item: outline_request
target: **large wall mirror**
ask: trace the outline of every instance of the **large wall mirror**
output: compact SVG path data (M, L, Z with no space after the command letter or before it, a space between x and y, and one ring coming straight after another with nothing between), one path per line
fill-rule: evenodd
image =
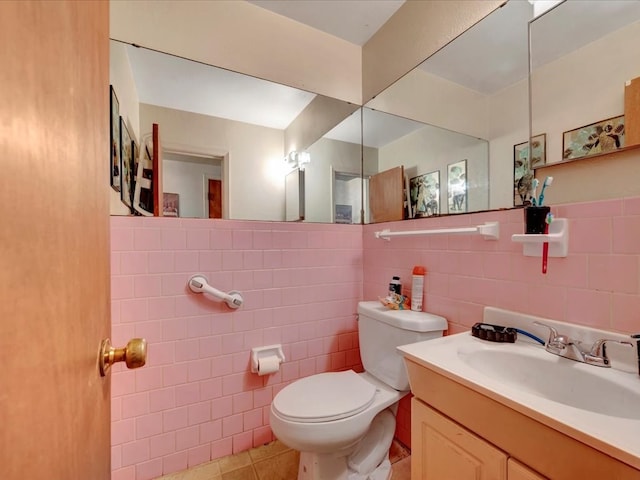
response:
M583 1L569 0L559 4L530 23L531 74L531 131L533 136L545 133L547 143L546 162L532 166L536 168L581 159L627 146L625 126L625 86L627 82L640 76L640 2L632 0Z
M205 177L222 180L223 199L222 218L284 221L286 217L285 177L300 164L283 160L292 152L312 160L304 165L304 221L312 222L371 223L388 220L518 207L526 200L527 180L545 173L534 169L563 163L565 132L624 114L624 82L640 75L637 41L633 35L638 29L637 0L566 0L534 21L534 3L550 3L509 0L362 107L265 81L272 92L244 105L255 113L264 97L273 100L267 110L288 115L278 121L233 117L228 113L199 111L207 103L228 105L234 94L227 92L213 101L198 93L192 82L213 67L112 41L111 77L135 138L141 139L152 122L159 123L167 161L174 163L164 171L185 170L185 154L192 165L207 164L210 170L186 189L205 188ZM138 85L136 61L142 55L160 56L150 64L187 62L187 78L180 77L177 71L156 71L148 81L152 92ZM188 93L186 104L160 102L150 95L161 87ZM184 216L209 216L202 193L194 203L200 210L189 213L189 202L179 194ZM393 183L392 212L379 212L380 205L373 205L385 195L387 182ZM312 113L324 102L331 103L334 114L330 120L314 121ZM582 189L581 196L562 198L566 202L596 198L595 191ZM251 77L240 75L232 83L238 92L245 90ZM164 191L175 194L180 187L167 175ZM577 177L573 170L566 175L568 185ZM536 139L529 159L528 137ZM534 70L529 74L529 47ZM289 101L298 106L284 108ZM217 85L211 92L223 92Z
M518 197L514 185L514 146L527 142L529 133L527 73L528 51L527 26L533 15L533 6L527 1L511 0L445 46L367 104L372 109L426 124L423 128L402 139L407 148L395 152L379 165L379 171L389 168L394 161L408 172L410 196L414 202L421 191L411 186L428 184L430 201L439 194L439 209L441 214L454 214L518 206ZM423 204L418 209L418 216L430 215L431 210ZM433 188L434 178L439 176L439 193ZM363 132L366 138L368 127L366 121ZM415 145L412 151L407 145Z
M346 139L335 139L327 132L351 114L359 116L358 106L319 95L155 51L111 40L111 80L119 105L119 113L126 121L126 128L139 145L146 139L154 123L159 126L162 157L162 189L168 204L167 215L195 218L221 218L243 220L295 221L360 223L361 131L355 131ZM287 218L286 179L290 171L305 170L299 195L306 214ZM343 213L349 208L351 215Z

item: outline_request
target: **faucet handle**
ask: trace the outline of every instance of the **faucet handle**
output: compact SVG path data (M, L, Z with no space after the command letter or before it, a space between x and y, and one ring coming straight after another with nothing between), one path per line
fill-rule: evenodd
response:
M624 345L633 346L632 342L614 340L612 339L600 339L594 342L588 355L585 355L585 362L602 366L609 366L610 362L608 356L606 352L606 343L616 343Z
M538 326L542 326L548 328L549 330L549 335L547 343L547 345L558 343L556 339L560 336L559 335L558 331L553 327L547 324L541 322L535 321L534 320L533 324Z
M631 346L633 346L632 342L614 340L612 339L599 339L591 346L590 354L594 356L600 356L606 359L607 358L606 353L606 346L605 348L606 343L616 343Z

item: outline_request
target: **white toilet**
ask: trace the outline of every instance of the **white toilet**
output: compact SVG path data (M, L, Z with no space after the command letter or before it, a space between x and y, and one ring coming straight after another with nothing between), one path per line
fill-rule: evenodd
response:
M409 382L402 355L396 350L397 346L440 337L447 328L446 318L435 315L407 310L390 310L375 300L358 304L360 353L365 372L358 374L351 370L319 374L297 380L284 388L275 397L270 408L270 425L275 436L286 445L301 452L298 480L387 480L391 474L388 453L395 430L395 417L398 401L409 392Z

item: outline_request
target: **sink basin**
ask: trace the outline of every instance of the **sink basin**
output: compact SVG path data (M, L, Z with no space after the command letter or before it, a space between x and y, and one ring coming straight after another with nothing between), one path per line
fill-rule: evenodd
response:
M640 419L640 390L633 387L635 378L629 378L629 374L584 364L556 356L539 347L501 344L493 346L478 345L458 349L458 357L470 367L479 373L510 385L522 391L572 407L600 414L631 419Z
M638 376L636 350L623 346L612 346L609 350L613 368L603 368L574 361L549 353L538 343L519 337L515 343L495 343L479 339L466 332L397 347L414 373L417 366L425 368L435 374L466 387L472 391L611 456L640 470L640 377ZM485 306L484 323L499 325L510 325L530 331L533 321L545 322L549 320ZM588 346L601 337L625 341L625 335L554 321L553 325L560 331L584 341ZM427 403L432 399L435 403L447 401L423 379L410 377L412 389L419 389Z

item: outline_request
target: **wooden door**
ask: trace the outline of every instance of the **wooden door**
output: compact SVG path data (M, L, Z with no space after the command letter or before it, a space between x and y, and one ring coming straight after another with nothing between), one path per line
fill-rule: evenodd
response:
M222 219L222 183L220 180L208 179L208 196L209 214L209 218L215 218Z
M412 412L411 438L412 448L411 462L412 480L507 480L507 455L489 443L473 434L440 414L413 397L411 406Z
M109 221L109 83L108 2L0 1L0 139L0 204L0 355L0 477L4 480L32 479L103 480L110 478L110 387L108 378L99 377L97 356L100 340L110 332Z
M405 200L404 191L404 174L403 167L399 166L379 173L370 177L369 186L369 201L372 223L401 220L404 218L404 204Z

